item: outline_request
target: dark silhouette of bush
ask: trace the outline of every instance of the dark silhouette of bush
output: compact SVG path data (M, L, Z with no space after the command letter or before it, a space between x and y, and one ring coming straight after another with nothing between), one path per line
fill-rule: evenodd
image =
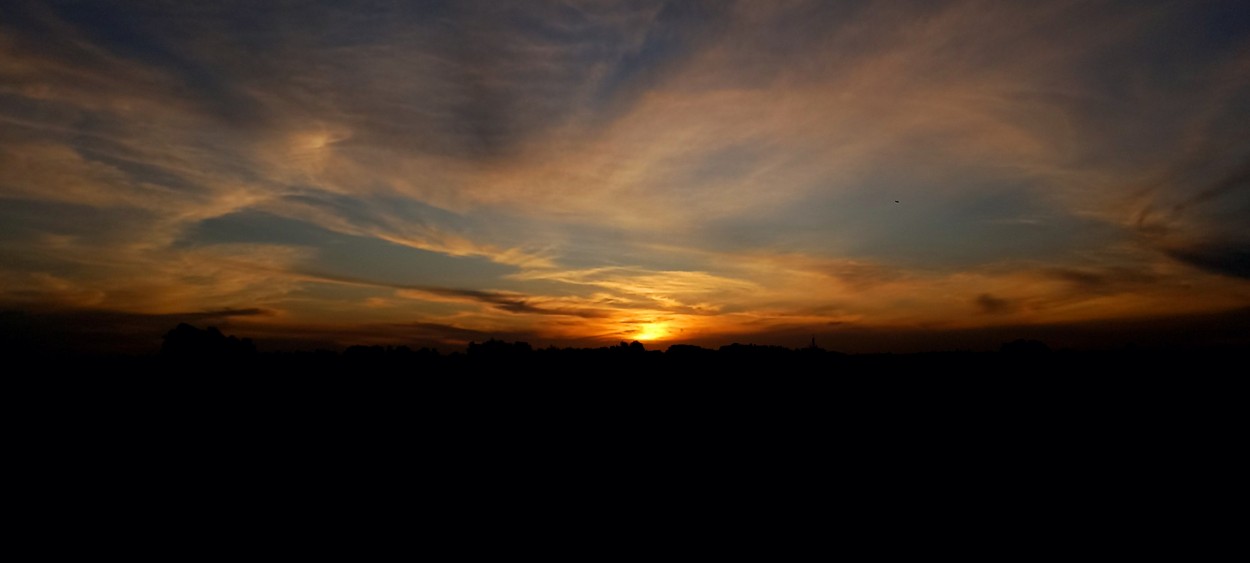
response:
M181 323L165 334L160 352L161 357L186 361L214 362L251 359L256 355L256 348L250 338L241 339L234 336L225 336L215 327L200 329L185 323Z

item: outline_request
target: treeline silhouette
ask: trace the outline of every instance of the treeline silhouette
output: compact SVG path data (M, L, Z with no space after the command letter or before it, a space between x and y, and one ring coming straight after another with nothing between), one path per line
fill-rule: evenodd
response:
M735 343L713 349L687 344L672 344L662 351L650 349L637 341L593 348L554 347L536 348L525 342L509 342L495 339L469 343L464 351L446 353L427 347L415 349L405 346L355 345L342 350L281 351L261 352L250 339L227 336L215 327L199 328L183 323L166 333L158 355L142 365L171 372L211 370L223 373L238 373L253 370L264 373L438 375L464 373L517 374L550 373L577 375L614 374L650 375L657 374L812 374L816 375L894 373L937 375L1020 373L1068 374L1072 369L1110 371L1114 373L1146 369L1155 370L1192 365L1193 356L1131 349L1099 352L1054 351L1041 341L1020 339L1006 342L995 352L952 351L903 354L848 354L826 350L813 343L801 348Z
M112 448L122 437L133 436L157 456L207 443L227 448L229 467L250 467L254 454L290 455L289 444L360 444L361 451L388 452L405 469L413 458L422 466L465 458L464 452L499 451L496 466L478 461L476 471L513 471L502 463L529 463L532 444L550 438L573 457L602 444L647 444L646 467L660 467L669 454L700 454L710 442L742 464L750 455L768 462L784 451L785 466L831 467L829 459L897 476L949 462L952 440L970 440L983 454L999 456L1011 444L1079 440L1087 451L1111 451L1130 434L1154 440L1184 423L1230 428L1237 409L1211 403L1211 397L1232 401L1242 396L1220 381L1234 382L1240 362L1195 367L1195 356L1136 350L1092 353L1055 350L1035 340L1010 340L994 351L903 354L845 354L810 345L797 348L742 343L710 348L678 343L656 351L637 341L592 348L557 348L491 339L451 352L404 346L350 346L340 350L264 351L249 339L224 334L220 329L179 324L147 355L11 362L9 391L14 400L35 405L29 424L60 423L59 436L90 436L97 448ZM892 468L872 461L903 450L915 453ZM989 467L1022 463L1010 447L1004 462ZM429 447L447 443L450 455ZM64 441L48 441L50 447L65 449ZM1069 429L1055 439L1055 428Z
M43 397L43 403L105 420L140 412L135 424L156 425L192 417L203 431L254 423L287 429L311 421L427 429L455 434L469 428L481 435L492 435L513 423L538 420L553 431L611 418L614 431L681 420L692 445L704 429L735 420L727 436L748 433L760 423L789 428L838 428L853 433L909 435L930 420L961 420L970 429L995 427L997 421L1029 418L1028 428L1037 429L1089 420L1139 421L1159 415L1211 418L1236 412L1228 408L1185 409L1185 405L1207 405L1212 397L1232 399L1242 395L1222 389L1237 380L1246 350L1172 351L1130 348L1108 351L1056 350L1037 340L1009 340L993 351L955 351L897 354L846 354L809 345L797 348L738 343L712 348L677 343L658 351L636 341L592 348L548 347L491 339L451 352L404 346L355 345L340 350L266 351L251 340L225 334L217 328L181 324L166 332L162 343L147 354L81 356L10 352L10 383L18 383L17 397ZM277 445L283 438L265 433Z

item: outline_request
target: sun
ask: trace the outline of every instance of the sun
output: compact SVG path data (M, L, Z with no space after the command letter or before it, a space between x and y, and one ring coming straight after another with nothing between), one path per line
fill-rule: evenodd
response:
M651 322L642 325L634 335L634 339L640 341L649 341L660 340L670 335L672 331L667 322Z

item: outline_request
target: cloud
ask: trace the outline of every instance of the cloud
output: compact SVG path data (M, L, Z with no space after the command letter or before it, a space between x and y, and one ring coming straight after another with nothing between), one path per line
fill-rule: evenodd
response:
M1013 311L1016 307L1011 301L997 298L988 293L984 293L977 296L975 303L981 312L985 314L999 314Z
M890 328L1052 323L1217 310L1247 303L1244 220L1250 205L1244 115L1250 111L1250 36L1213 25L1228 15L1215 6L1064 2L1028 5L945 2L510 3L474 2L385 6L314 2L299 7L6 5L0 31L0 298L10 302L163 314L220 307L273 311L247 321L260 328L299 321L326 331L416 323L503 334L700 337L815 326Z
M1081 292L1092 294L1105 294L1128 290L1161 281L1160 276L1149 271L1119 266L1080 269L1067 267L1048 268L1043 271L1044 275L1049 276L1069 284L1074 289Z
M591 286L611 291L614 299L623 302L643 301L650 307L695 314L710 314L720 307L708 302L709 298L724 299L731 293L741 293L757 287L753 283L696 271L652 271L621 267L604 267L584 270L532 270L509 277L520 280L549 280L565 284Z
M1250 158L1237 168L1193 196L1175 205L1172 210L1178 214L1183 213L1187 208L1214 200L1235 190L1250 190Z
M1194 267L1224 275L1242 279L1250 279L1250 246L1243 244L1238 244L1222 242L1215 242L1180 248L1171 248L1166 251L1169 256Z
M468 302L484 304L501 311L519 314L560 315L588 318L605 318L611 315L602 310L575 307L551 308L538 304L546 300L520 294L494 291L385 283L357 278L310 272L302 274L308 279L320 281L385 288L399 290L399 296L418 299L449 300L457 302Z

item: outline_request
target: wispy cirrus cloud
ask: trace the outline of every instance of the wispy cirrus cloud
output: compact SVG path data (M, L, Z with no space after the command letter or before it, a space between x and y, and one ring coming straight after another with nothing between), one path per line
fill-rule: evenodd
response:
M1057 2L1026 6L969 2L592 2L507 4L473 1L389 6L353 2L252 7L11 2L0 13L0 300L14 307L91 307L153 315L214 308L263 309L273 314L239 321L267 331L279 327L423 326L544 338L728 338L839 326L872 330L1041 324L1226 310L1250 303L1245 264L1249 139L1240 125L1250 110L1250 26L1228 5Z

